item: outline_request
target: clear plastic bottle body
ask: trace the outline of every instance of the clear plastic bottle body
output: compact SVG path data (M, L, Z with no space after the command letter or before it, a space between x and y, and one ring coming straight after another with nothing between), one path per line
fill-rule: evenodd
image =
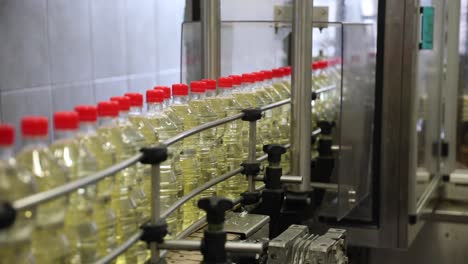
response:
M244 122L240 120L237 120L226 124L226 128L222 140L223 150L224 148L226 171L230 171L239 167L240 165L247 157L243 154L242 137ZM236 175L225 181L221 186L219 195L221 195L233 199L238 198L240 194L246 190L247 186L247 181L243 177ZM240 112L242 108L241 104L234 98L230 90L223 88L218 96L220 106L226 110L227 117Z
M135 199L135 188L137 185L137 180L135 176L137 174L137 170L135 166L131 166L122 170L115 175L115 182L112 194L111 204L117 219L117 241L120 243L126 240L138 230L139 216L137 209L138 205ZM120 162L129 158L136 153L134 143L130 141L128 137L123 134L115 119L111 117L102 117L100 120L100 125L97 131L99 136L104 140L105 144L111 145L115 147L115 154L116 162ZM125 255L118 258L117 264L136 263L143 252L138 245L129 249Z
M183 187L182 189L183 178L177 177L175 168L176 156L172 155L167 160L160 164L161 184L161 195L160 199L162 211L164 211L173 204L183 195ZM158 141L153 143L160 143L178 134L177 126L165 115L161 104L153 103L148 103L148 108L144 118L148 125L151 126L153 133L157 133ZM166 220L172 235L178 234L181 230L182 226L180 225L183 223L177 220L182 219L182 210L178 210L167 218ZM178 147L174 146L171 146L167 149L172 153L178 152Z
M34 229L34 225L35 209L28 209L18 212L15 223L7 229L0 230L0 257L3 263L35 263L32 254L31 239L31 235ZM33 177L26 169L19 165L13 157L13 151L11 147L7 146L0 146L0 200L5 201L14 201L18 199L32 194L36 192L36 185Z
M90 185L70 194L69 204L65 218L65 233L70 243L71 253L71 262L76 263L80 261L83 263L88 263L97 260L97 239L96 234L98 230L93 218L93 209L96 196L96 185ZM49 148L55 158L64 166L68 169L70 181L73 181L83 177L89 175L97 170L97 162L91 152L75 138L75 133L72 131L55 131L56 140Z
M211 128L200 133L200 140L197 147L197 156L200 164L201 180L199 183L205 183L214 178L222 174L220 170L218 170L218 162L215 151L212 150L216 145L217 128ZM192 93L189 103L189 105L197 116L202 124L203 124L217 120L217 116L211 107L205 100L204 93ZM200 195L203 197L208 197L216 194L214 186L205 191Z
M291 105L287 104L281 107L281 113L280 118L278 121L279 134L279 138L278 143L284 145L290 143L290 127ZM279 78L273 78L272 82L272 86L280 95L282 100L290 98L290 94L289 94L288 90L284 84ZM286 153L283 155L281 163L283 169L283 173L287 174L290 170L290 153L289 148Z
M68 197L64 196L40 205L36 208L36 227L32 235L33 252L36 263L40 264L45 263L67 263L70 252L69 241L63 232L66 209L68 204ZM32 174L36 182L38 192L42 192L65 184L69 179L69 174L68 170L57 162L51 153L47 148L45 136L25 137L25 146L18 154L16 159L18 163Z
M97 235L98 239L97 250L99 258L103 257L112 251L117 245L117 222L116 213L112 205L112 191L114 187L115 177L107 177L97 183L96 197L94 205L93 218L97 228ZM80 125L80 129L78 139L82 145L88 149L96 159L96 165L98 170L106 169L116 163L115 146L108 142L97 134L95 122L82 122Z
M137 203L138 223L142 224L149 220L151 211L150 206L148 194L145 192L145 188L149 190L148 186L150 186L151 166L138 163L134 165L136 169L136 179L137 185L133 189L133 194L135 202ZM133 151L130 153L133 155L137 154L140 150L142 148L147 146L146 140L143 134L141 134L131 122L130 123L128 112L121 110L117 122L123 141L128 143L133 146Z
M200 134L195 134L183 140L180 155L180 163L183 174L184 181L183 184L183 192L185 196L187 194L197 187L201 176L200 166L197 155L197 150L200 139ZM198 117L192 108L188 105L188 96L175 96L173 102L170 106L178 118L183 122L183 126L185 131L198 126L200 122ZM193 199L182 206L183 215L183 229L189 226L197 220L200 214L196 204L196 200Z

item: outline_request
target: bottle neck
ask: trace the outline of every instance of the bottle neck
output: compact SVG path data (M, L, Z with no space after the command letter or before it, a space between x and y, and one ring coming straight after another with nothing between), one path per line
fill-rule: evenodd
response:
M8 160L12 158L13 158L14 154L13 147L11 146L0 146L0 160Z
M188 96L174 96L173 99L173 104L177 105L186 104L188 103L188 98L189 100Z
M253 84L251 83L245 83L242 88L241 90L245 92L252 92L253 90Z
M23 146L24 148L31 147L37 148L38 147L46 147L48 143L48 136L46 135L44 136L24 136L23 139Z
M226 97L231 96L232 94L232 89L220 89L219 96Z
M162 105L163 107L163 109L165 109L169 107L171 103L171 99L165 99Z
M96 122L80 122L79 131L80 133L85 134L92 134L96 132Z
M211 98L216 97L216 90L207 90L206 92L206 96L207 98ZM221 88L220 90L222 90Z
M281 82L281 78L276 77L272 79L272 84L280 83Z
M129 111L128 114L129 115L141 115L142 113L142 107L140 106L131 106Z
M164 108L162 103L156 103L152 102L154 103L147 103L147 112L150 113L160 113Z
M55 140L57 140L72 139L76 134L76 130L55 130L54 135Z
M123 120L127 120L129 115L129 111L119 111L119 119Z
M202 93L192 92L190 98L192 100L201 100L205 99L205 93Z
M115 119L114 117L104 116L99 118L99 125L102 126L109 126L114 125Z

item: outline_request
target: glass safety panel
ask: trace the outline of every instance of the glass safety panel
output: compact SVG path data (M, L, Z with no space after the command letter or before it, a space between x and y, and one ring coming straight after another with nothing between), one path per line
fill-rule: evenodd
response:
M312 58L312 90L320 94L317 100L311 103L313 121L311 125L313 131L319 127L318 122L325 120L335 123L332 135L334 154L334 168L326 175L313 176L312 181L328 184L335 187L317 191L319 199L315 201L322 214L339 219L345 217L351 210L362 202L371 192L373 137L376 45L375 26L371 24L320 23L321 28L314 27ZM237 74L270 69L291 64L291 24L272 21L223 21L221 28L221 75ZM182 49L182 81L187 82L202 78L199 63L202 59L200 42L201 30L199 22L183 24ZM317 157L316 144L311 147L312 157ZM186 47L195 47L195 50L188 51ZM371 208L367 208L366 216L370 214ZM196 66L200 69L190 69Z
M442 64L444 39L444 1L437 1L426 0L421 1L420 38L420 49L417 55L416 86L416 93L414 98L412 98L414 107L411 114L415 117L414 132L416 135L410 141L414 150L412 163L410 168L409 185L409 214L417 214L418 204L426 191L432 180L439 176L440 168L440 155L439 155L441 131L441 104L442 92L441 88L443 77L443 68Z

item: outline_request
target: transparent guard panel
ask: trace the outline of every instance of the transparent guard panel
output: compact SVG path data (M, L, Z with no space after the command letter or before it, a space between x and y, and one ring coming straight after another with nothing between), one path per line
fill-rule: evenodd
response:
M201 22L184 22L182 25L181 50L181 83L190 83L191 81L203 79L202 77L203 63L202 47L201 28Z
M338 179L338 205L337 218L340 219L346 216L351 210L362 202L370 193L371 189L372 169L375 99L375 82L376 38L373 24L342 24L342 43L343 47L342 66L343 79L341 89L341 107L338 127L339 135L339 155L337 167Z
M340 219L346 215L365 198L369 196L371 190L373 138L375 76L375 27L370 24L356 24L328 23L323 29L313 28L313 42L312 61L333 60L338 63L324 71L313 71L313 90L327 89L313 105L313 130L317 128L316 122L323 119L333 121L337 124L333 134L333 144L337 146L334 170L326 183L337 184L338 190L327 191L319 206L325 215ZM223 21L221 29L221 75L237 74L274 68L291 64L290 50L291 32L291 24L271 21ZM201 33L199 23L183 23L182 81L187 82L201 78L201 51L199 37ZM369 206L365 211L366 216L371 214ZM189 52L186 47L194 47Z

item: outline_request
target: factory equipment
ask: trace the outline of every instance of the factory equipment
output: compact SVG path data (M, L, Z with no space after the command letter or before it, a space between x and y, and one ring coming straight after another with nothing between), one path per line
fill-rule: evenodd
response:
M225 38L232 42L247 30L257 30L277 43L281 53L271 55L270 60L293 65L284 69L292 82L282 81L287 92L291 92L291 98L242 108L226 117L193 125L184 131L167 137L159 144L142 147L139 152L107 168L48 190L12 201L0 201L0 228L5 229L14 224L19 212L59 198L94 184L130 167L151 171L150 188L150 219L142 223L136 232L126 235L120 244L94 263L110 263L139 243L146 242L150 251L149 263L161 263L170 250L200 251L205 263L348 263L347 245L382 248L407 248L427 220L450 214L440 209L441 203L433 203L443 179L447 181L448 198L459 199L467 179L465 171L456 171L448 175L448 169L440 166L448 147L438 122L440 112L438 100L441 64L433 63L431 70L435 74L421 77L424 66L442 58L437 41L444 31L444 21L440 18L434 20L434 13L443 7L414 8L413 2L401 5L387 1L378 16L378 26L371 23L346 23L314 20L310 15L317 13L325 20L328 8L312 8L310 1L295 0L291 8L275 7L278 19L267 21L223 21L219 16L219 1L205 0L202 6L202 22L187 22L182 25L181 81L191 83L192 93L199 83L192 81L204 78L215 78L235 72L235 59L246 60L252 59L247 48L242 51L223 42ZM242 140L248 148L242 164L195 186L184 186L184 195L170 205L161 202L163 165L174 153L175 145L196 135L206 135L218 127L235 122L243 122ZM168 221L171 215L190 203L191 210L195 209L194 199L207 216L191 224L179 234L169 234L168 225L178 226L177 220ZM247 188L235 201L212 195L213 187L234 177L242 177ZM286 121L290 142L279 142L282 112L281 108L291 112ZM187 236L204 226L202 241L185 240ZM188 93L186 85L177 85L178 95L184 96ZM417 40L419 23L423 23L423 40ZM257 144L260 137L270 138L268 144ZM228 234L236 234L236 241L228 241ZM431 115L428 103L438 106ZM181 153L188 155L189 149L184 144ZM245 76L247 83L256 82L248 79L261 77ZM292 17L280 15L290 9ZM211 149L206 148L204 154L211 155ZM420 91L421 81L428 84ZM208 166L203 163L200 173ZM261 149L267 154L260 157ZM412 76L417 69L420 75Z

